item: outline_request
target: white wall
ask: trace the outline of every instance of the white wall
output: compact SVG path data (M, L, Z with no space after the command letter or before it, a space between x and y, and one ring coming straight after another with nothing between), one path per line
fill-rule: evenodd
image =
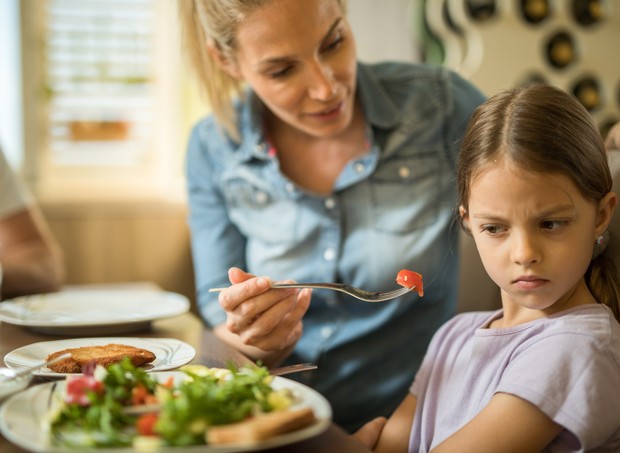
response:
M23 150L22 131L22 121L21 72L19 21L19 0L0 0L0 60L2 67L0 71L0 143L10 163L17 169L21 164Z
M419 57L414 44L414 36L411 30L413 19L413 0L349 0L349 20L356 38L359 59L366 62L373 62L391 60L417 61Z

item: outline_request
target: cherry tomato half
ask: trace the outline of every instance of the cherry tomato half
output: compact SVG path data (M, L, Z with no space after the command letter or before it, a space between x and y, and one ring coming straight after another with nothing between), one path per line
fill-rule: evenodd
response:
M422 278L422 275L416 272L404 269L399 271L396 278L396 282L400 285L410 289L414 288L421 298L424 294Z

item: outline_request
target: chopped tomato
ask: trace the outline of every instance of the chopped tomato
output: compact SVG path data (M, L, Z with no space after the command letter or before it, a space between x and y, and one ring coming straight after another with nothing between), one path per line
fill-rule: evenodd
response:
M70 404L75 403L84 406L88 406L90 403L88 396L88 392L103 393L104 389L104 386L102 382L96 379L91 375L72 375L67 378L65 401Z
M396 282L400 285L413 290L414 288L421 298L424 294L422 278L422 275L416 272L405 269L399 271L396 278Z
M158 419L158 413L148 413L142 415L137 419L136 423L136 427L137 431L140 435L151 436L158 435L154 428L156 423Z
M166 381L162 384L161 385L166 388L171 389L174 387L174 378L173 376L169 376Z
M131 404L135 406L136 405L156 404L157 400L156 396L149 392L149 391L145 386L141 384L137 384L132 390L131 399Z
M144 404L147 397L149 393L146 387L140 384L138 384L132 389L131 394L131 405L139 405Z

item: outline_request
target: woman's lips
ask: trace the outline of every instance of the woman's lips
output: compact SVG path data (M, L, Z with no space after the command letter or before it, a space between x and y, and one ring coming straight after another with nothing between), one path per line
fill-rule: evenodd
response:
M343 109L344 102L342 101L335 105L326 109L321 110L320 112L310 113L309 116L316 119L321 120L329 120L333 119L337 117L342 113Z

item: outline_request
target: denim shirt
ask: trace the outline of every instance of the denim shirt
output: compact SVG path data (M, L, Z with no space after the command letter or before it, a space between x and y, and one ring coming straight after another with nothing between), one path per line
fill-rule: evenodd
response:
M376 415L390 415L405 395L435 330L455 312L457 289L457 249L458 227L454 220L456 199L455 166L460 140L473 109L485 99L478 90L457 75L443 68L404 63L358 64L357 88L367 121L370 146L366 154L348 163L337 179L333 192L328 197L307 192L281 173L277 156L270 153L262 127L260 101L250 92L245 102L237 103L238 123L243 141L237 145L218 129L212 116L196 124L189 143L186 165L190 211L189 217L199 312L210 327L225 322L225 315L209 287L228 286L227 270L232 266L276 280L340 282L375 291L396 289L395 276L404 267L423 274L426 294L421 299L413 292L392 301L376 304L362 302L338 292L314 290L310 307L304 318L304 333L287 362L316 362L319 369L291 377L320 391L333 405L334 421L350 431Z

